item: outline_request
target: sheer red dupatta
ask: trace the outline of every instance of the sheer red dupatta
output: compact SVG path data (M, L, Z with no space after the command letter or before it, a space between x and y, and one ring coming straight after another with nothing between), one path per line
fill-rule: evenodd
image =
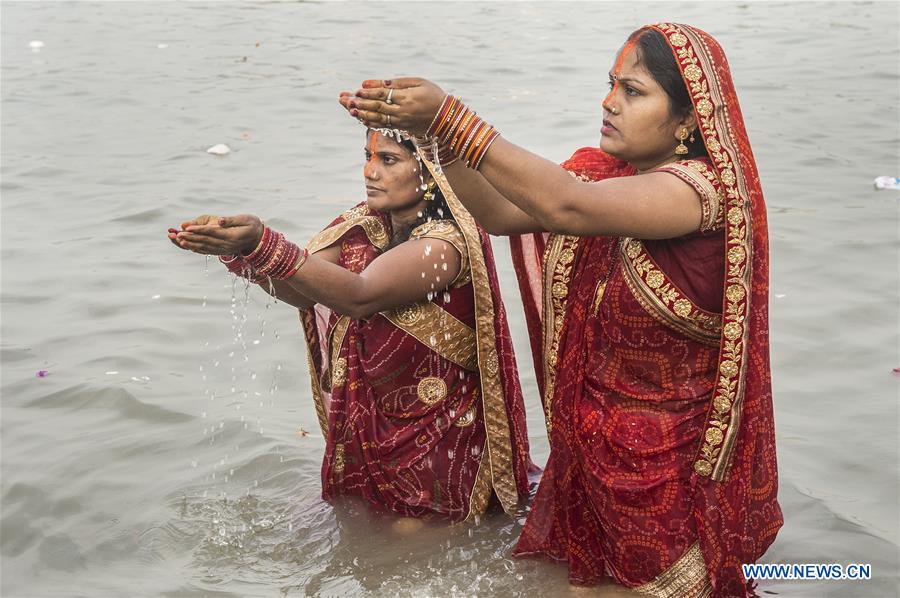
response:
M705 431L697 451L690 480L698 538L715 596L743 596L747 593L740 564L755 562L772 542L783 521L777 501L777 483L768 336L768 241L765 204L756 168L725 54L713 37L688 25L661 24L650 26L666 37L690 93L697 122L725 197L725 268L722 330L714 393L710 402ZM564 326L559 332L559 363L552 367L545 365L557 356L547 354L548 338L548 282L553 273L543 272L543 282L538 277L545 251L552 251L553 236L530 235L512 240L513 261L518 272L532 345L542 349L535 361L546 407L555 417L566 393L577 392L584 364L577 345L587 293L574 285L569 287ZM581 149L563 167L591 181L634 173L598 149ZM584 280L602 253L600 239L571 240L574 259L569 280Z

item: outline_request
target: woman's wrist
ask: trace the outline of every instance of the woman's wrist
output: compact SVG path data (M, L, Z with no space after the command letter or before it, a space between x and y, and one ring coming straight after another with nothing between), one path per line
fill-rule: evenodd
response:
M296 245L287 240L284 235L263 225L262 231L254 248L248 255L220 256L220 261L225 264L230 272L243 276L255 282L263 282L268 279L284 280L293 276L305 262L308 256L307 250L302 250Z
M255 232L254 239L243 248L240 253L245 256L249 256L255 254L260 250L265 238L266 230L269 230L262 221L257 221L255 228Z
M478 116L457 98L448 94L444 99L425 137L432 137L436 139L438 147L449 150L456 157L464 161L467 167L477 170L487 151L499 135L497 130Z

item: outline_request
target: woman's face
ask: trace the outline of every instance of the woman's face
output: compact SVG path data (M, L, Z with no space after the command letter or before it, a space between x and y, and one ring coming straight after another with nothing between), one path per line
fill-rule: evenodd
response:
M688 132L694 128L692 114L686 120L670 115L670 98L665 91L639 63L636 49L629 43L619 54L615 65L610 73L610 92L603 101L604 115L600 148L618 158L629 162L640 170L646 170L672 160L680 131L686 126Z
M365 181L368 205L373 209L388 212L414 206L422 200L424 195L421 189L420 165L411 152L394 140L376 131L367 132L365 153L366 161L363 173Z

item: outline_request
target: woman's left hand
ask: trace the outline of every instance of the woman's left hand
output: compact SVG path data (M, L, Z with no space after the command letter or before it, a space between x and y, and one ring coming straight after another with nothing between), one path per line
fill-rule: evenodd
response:
M368 126L378 128L383 127L401 129L417 135L425 134L441 105L446 94L441 88L426 79L418 78L402 78L391 80L364 80L362 87L351 96L348 92L342 92L339 97L339 101L352 115Z
M202 254L223 255L232 255L249 252L256 248L262 236L264 225L258 217L251 215L239 215L230 217L202 216L182 224L182 230L174 234L173 242L180 247Z

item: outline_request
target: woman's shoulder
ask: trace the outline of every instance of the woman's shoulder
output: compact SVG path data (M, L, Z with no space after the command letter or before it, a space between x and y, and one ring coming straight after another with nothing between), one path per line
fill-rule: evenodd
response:
M700 157L672 162L655 170L659 172L672 174L694 188L700 198L702 213L700 232L708 232L718 230L724 226L724 195L721 183L709 159L705 157Z
M382 250L388 245L389 238L384 218L382 214L368 207L365 201L344 211L323 230L312 238L308 245L308 250L312 253L332 245L341 240L345 240L350 236L359 237L358 241L372 244Z
M410 238L415 239L431 238L445 241L451 244L459 253L461 257L461 263L460 272L451 284L452 288L461 286L470 280L469 269L469 256L465 238L457 223L453 220L447 219L429 221L418 226L411 231Z
M455 221L448 219L443 219L439 220L431 220L419 225L412 230L410 234L410 238L439 238L449 242L455 246L461 244L464 249L465 245L465 240L461 230Z

